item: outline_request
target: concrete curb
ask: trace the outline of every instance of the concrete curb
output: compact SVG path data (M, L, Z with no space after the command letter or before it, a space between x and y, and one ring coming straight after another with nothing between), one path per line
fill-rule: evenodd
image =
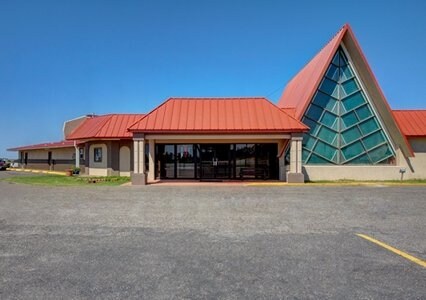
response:
M11 171L20 172L24 172L40 174L44 174L59 175L65 176L66 174L66 172L56 171L38 170L32 169L11 168L7 168L7 170Z

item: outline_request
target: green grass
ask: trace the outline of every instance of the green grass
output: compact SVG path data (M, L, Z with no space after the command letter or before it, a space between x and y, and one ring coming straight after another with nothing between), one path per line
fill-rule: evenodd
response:
M17 176L9 177L2 180L13 183L26 184L34 185L55 186L118 186L122 184L126 183L130 181L130 177L80 177L76 176L70 177L59 175L39 175L35 176Z

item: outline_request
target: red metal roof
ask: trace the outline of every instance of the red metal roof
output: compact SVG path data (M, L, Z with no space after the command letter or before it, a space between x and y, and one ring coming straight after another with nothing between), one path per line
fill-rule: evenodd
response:
M120 138L131 138L132 135L127 129L138 120L142 118L145 114L110 114L108 115L96 116L88 118L69 135L66 137L68 140L87 139L97 139Z
M255 98L171 98L166 101L129 128L130 131L148 132L201 133L219 133L238 132L242 133L259 132L300 132L308 130L306 126L276 106L265 98Z
M30 145L7 149L9 151L18 151L29 150L46 149L63 148L74 147L74 141L61 141L57 142L53 142L45 143Z
M408 137L421 137L426 136L426 110L394 110L393 113L396 120L403 134Z
M290 107L295 109L295 117L300 120L302 116L314 95L327 69L345 34L349 30L349 25L345 24L339 31L315 57L305 65L305 66L286 86L280 99L279 98L278 106L282 108Z

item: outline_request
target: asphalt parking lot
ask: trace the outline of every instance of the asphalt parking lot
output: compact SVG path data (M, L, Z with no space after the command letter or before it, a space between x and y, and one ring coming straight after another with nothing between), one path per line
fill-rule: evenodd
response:
M286 299L426 299L426 268L359 237L357 233L366 234L421 259L426 260L426 187L390 187L378 186L310 187L200 186L95 187L46 187L11 184L0 180L0 299L55 299L62 298L85 299L119 299L126 298L161 299L180 298L203 299ZM0 172L0 178L16 175L10 172Z

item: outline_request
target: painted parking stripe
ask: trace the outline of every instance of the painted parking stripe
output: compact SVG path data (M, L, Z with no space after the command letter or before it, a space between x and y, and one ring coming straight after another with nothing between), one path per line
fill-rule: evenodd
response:
M375 239L367 235L358 233L356 235L367 240L380 246L392 252L405 258L406 259L411 261L421 266L426 268L426 261L423 260L415 257L407 253L393 247Z

